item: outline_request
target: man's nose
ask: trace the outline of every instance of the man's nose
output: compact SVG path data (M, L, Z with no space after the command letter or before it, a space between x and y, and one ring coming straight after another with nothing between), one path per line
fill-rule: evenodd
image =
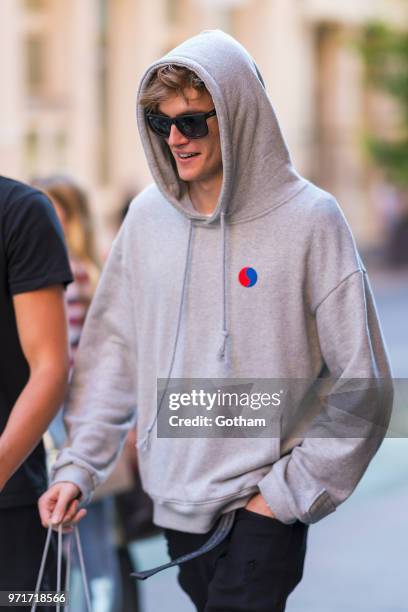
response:
M175 124L172 124L171 127L170 136L169 134L168 142L169 146L175 146L185 144L189 142L189 139L180 132L177 128Z

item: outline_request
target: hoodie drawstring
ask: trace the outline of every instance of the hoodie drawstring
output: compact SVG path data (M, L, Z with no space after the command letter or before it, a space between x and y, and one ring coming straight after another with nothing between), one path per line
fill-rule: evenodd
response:
M146 427L144 437L138 442L137 446L143 451L148 450L150 436L151 432L156 424L163 400L167 390L174 364L179 336L181 327L182 314L185 297L188 273L190 265L194 225L190 220L190 226L185 261L183 280L177 320L176 330L171 359L164 389L155 415L148 427ZM227 311L226 296L227 292L226 253L226 233L225 214L223 211L220 216L221 226L221 262L222 272L221 295L222 314L221 329L222 343L217 353L217 357L221 361L225 360L226 350L229 333L227 325Z
M176 330L171 359L164 389L160 399L156 413L150 424L145 430L145 436L138 442L137 447L141 449L144 453L148 448L150 435L156 423L162 404L165 395L167 390L174 364L181 326L182 314L185 297L188 273L190 265L191 255L191 249L193 238L193 231L194 227L192 221L190 221L188 240L186 252L184 272L178 313Z
M226 297L227 288L226 285L227 280L226 267L226 237L225 214L223 211L220 216L221 222L221 235L222 247L221 251L222 263L222 287L221 291L222 315L222 323L221 327L222 343L218 351L217 356L219 360L224 360L226 351L227 342L229 335L229 331L227 327Z

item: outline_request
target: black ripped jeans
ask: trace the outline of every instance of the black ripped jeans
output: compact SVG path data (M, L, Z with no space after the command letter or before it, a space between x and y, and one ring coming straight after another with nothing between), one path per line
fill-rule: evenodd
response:
M241 508L237 513L235 523L229 536L213 550L180 566L178 580L184 591L189 595L199 612L283 612L289 595L302 578L308 527L299 521L290 525L286 525L277 520ZM171 530L165 530L170 555L172 559L200 547L208 538L209 534L192 534Z

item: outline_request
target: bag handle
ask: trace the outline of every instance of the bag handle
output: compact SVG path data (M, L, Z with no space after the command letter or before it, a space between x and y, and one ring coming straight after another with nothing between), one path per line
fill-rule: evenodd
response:
M87 610L88 612L92 612L92 607L90 594L88 581L86 571L83 554L80 538L79 529L77 526L74 529L75 538L78 556L79 558L80 567L82 579L85 595Z
M86 603L87 612L92 612L92 607L88 581L85 566L79 531L79 528L75 525L74 530L75 542L77 550ZM48 529L35 589L36 595L40 590L42 582L52 534L52 526L50 525ZM58 527L57 567L57 580L56 591L61 593L62 559L62 523ZM71 570L71 545L72 537L70 536L68 542L67 558L66 563L65 590L69 585ZM37 608L38 602L34 601L31 608L31 612L36 612ZM56 612L60 612L61 608L61 604L59 601L56 605ZM69 606L64 606L66 612L68 612Z

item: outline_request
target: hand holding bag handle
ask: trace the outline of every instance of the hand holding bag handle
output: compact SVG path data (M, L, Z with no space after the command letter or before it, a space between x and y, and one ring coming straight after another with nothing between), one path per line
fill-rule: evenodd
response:
M75 525L74 530L75 541L77 549L82 579L85 595L86 604L88 612L92 612L92 607L88 581L87 578L79 532L79 528ZM52 534L52 526L50 525L48 530L35 589L36 595L40 590ZM57 570L57 580L56 591L61 593L62 558L62 523L58 528ZM71 566L71 536L69 539L67 557L65 581L65 590L69 585ZM31 607L31 612L35 612L38 604L36 600ZM56 612L60 612L61 608L61 604L59 601L56 605ZM66 612L68 612L68 606L64 606Z

